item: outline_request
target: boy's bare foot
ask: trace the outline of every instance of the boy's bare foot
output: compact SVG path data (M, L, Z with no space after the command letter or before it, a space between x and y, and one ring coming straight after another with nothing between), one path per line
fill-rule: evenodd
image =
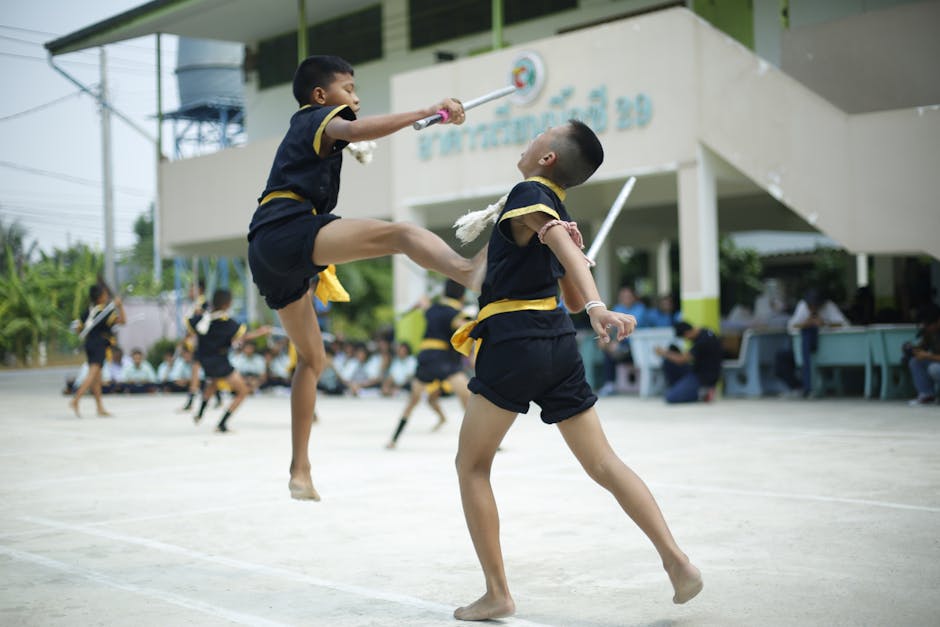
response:
M678 562L671 566L666 568L667 573L674 588L675 593L672 601L676 604L684 604L696 596L703 588L703 581L700 571L686 558L684 561Z
M289 482L289 489L291 498L299 500L307 500L320 501L321 497L320 496L314 487L311 480L303 481L291 478Z
M100 417L111 417L114 415L109 412L103 409L98 409L96 414Z
M472 621L480 621L511 616L515 613L515 603L509 595L499 597L492 595L488 592L478 600L467 606L461 607L455 610L454 617L459 620Z
M396 443L393 441L389 441L391 442L387 443L385 448L391 450L396 448Z
M81 418L81 416L79 410L78 402L77 400L73 398L69 403L69 407L72 409L76 416L76 417Z
M446 419L441 418L443 419L439 419L438 423L432 428L432 432L436 432L442 428L446 422Z

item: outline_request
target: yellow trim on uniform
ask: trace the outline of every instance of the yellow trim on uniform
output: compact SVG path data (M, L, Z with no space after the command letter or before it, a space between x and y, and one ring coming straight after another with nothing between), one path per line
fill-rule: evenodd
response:
M425 338L420 343L418 347L418 351L429 350L451 350L451 344L445 340L432 338Z
M559 214L553 209L541 203L539 204L518 208L505 212L499 220L500 223L505 220L517 217L523 215L536 212L542 212L551 216L555 219L560 219Z
M464 303L456 299L446 297L442 297L439 302L440 304L448 306L458 310L462 310Z
M492 302L481 309L476 319L471 320L460 327L452 336L451 343L454 349L464 355L469 355L475 342L479 351L480 340L475 340L469 336L478 323L493 315L510 312L527 310L550 311L558 307L558 300L554 296L540 299L527 300L513 299L505 299Z
M232 340L233 341L237 341L246 334L247 330L246 326L242 323L237 331Z
M548 187L558 196L559 200L564 201L566 196L566 191L561 187L547 178L536 176L525 179L527 181L532 181L540 183Z
M287 198L298 201L303 202L307 200L295 192L288 190L276 190L278 191L273 191L264 196L259 203L259 207L262 206L272 200L279 198Z
M453 386L446 380L441 380L437 379L430 382L425 385L425 389L428 394L433 394L439 390L444 393L453 393Z
M342 110L348 108L348 105L342 105L333 109L324 119L317 130L314 138L313 145L314 152L319 156L322 136L326 126L330 120Z

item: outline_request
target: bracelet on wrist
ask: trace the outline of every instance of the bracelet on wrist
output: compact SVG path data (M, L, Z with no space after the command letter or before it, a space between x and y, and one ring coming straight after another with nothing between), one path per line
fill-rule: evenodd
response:
M601 301L593 300L587 302L584 307L585 313L589 313L591 309L598 307L602 307L606 309L606 305Z

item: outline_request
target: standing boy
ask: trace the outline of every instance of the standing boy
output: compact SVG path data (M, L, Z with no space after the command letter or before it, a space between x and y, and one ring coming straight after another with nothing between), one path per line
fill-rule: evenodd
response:
M449 122L460 124L465 118L461 104L452 98L422 110L357 118L360 102L356 94L353 66L336 56L313 56L302 61L295 74L292 90L300 108L292 117L289 128L278 149L267 182L249 228L249 262L253 278L269 307L276 311L299 356L291 387L292 458L288 485L292 498L320 500L310 477L309 438L314 415L317 381L327 362L322 336L310 298L305 297L312 278L319 276L318 290L321 301L335 279L331 265L403 252L424 268L433 269L466 285L473 283L474 263L455 253L441 238L413 224L366 219L341 219L332 212L338 200L343 148L350 142L377 139L391 134L443 109ZM330 300L349 296L342 291Z
M703 588L700 574L675 542L654 499L643 481L620 460L609 444L593 407L597 399L586 380L570 317L557 304L559 282L566 306L573 312L584 308L600 341L610 341L608 330L615 329L617 341L629 336L636 324L634 317L608 310L601 300L578 243L581 238L562 204L567 188L583 183L603 161L603 148L594 133L581 122L573 121L541 133L523 154L517 166L526 179L511 191L489 242L487 270L479 301L481 308L475 327L469 323L454 336L454 344L467 351L474 340L482 340L476 363L476 376L470 381L471 399L461 429L456 463L462 500L468 528L485 576L486 592L480 599L455 611L456 619L484 620L513 615L515 608L505 575L499 536L499 518L489 475L495 453L518 413L526 413L532 400L541 406L542 422L557 425L564 439L591 478L612 493L624 510L653 542L675 590L674 603L685 603Z

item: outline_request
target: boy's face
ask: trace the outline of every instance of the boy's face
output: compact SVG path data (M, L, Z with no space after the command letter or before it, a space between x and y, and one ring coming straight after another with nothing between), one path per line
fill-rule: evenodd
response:
M135 365L135 366L139 366L142 362L143 358L142 354L137 353L133 353L135 354L132 354L132 360Z
M551 155L557 158L557 154L552 147L555 140L567 132L567 125L558 127L550 127L541 133L533 140L522 154L518 163L517 167L522 174L527 177L541 168L551 164L546 161Z
M354 113L358 113L360 106L360 101L355 91L355 81L353 76L347 73L338 73L334 75L334 80L325 88L319 87L314 90L313 94L313 98L318 104L334 106L339 105L347 105L352 109Z

